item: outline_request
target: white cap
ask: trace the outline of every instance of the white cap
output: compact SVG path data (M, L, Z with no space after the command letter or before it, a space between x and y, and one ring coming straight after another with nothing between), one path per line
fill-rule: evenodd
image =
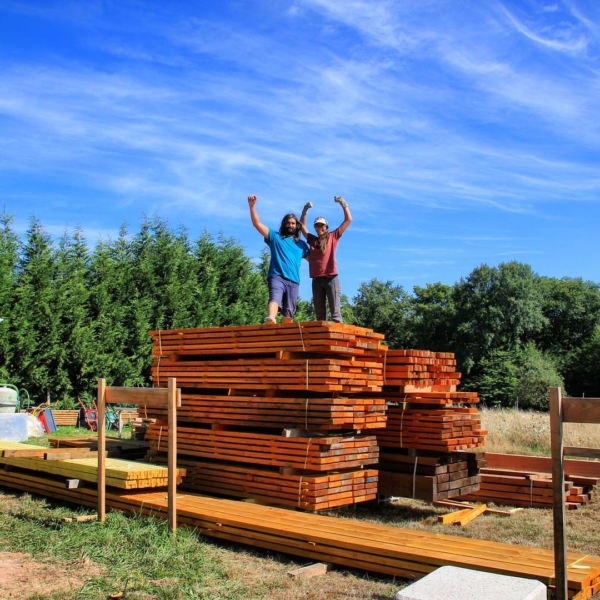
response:
M317 217L314 222L315 227L318 224L322 224L326 226L328 226L328 224L325 218L323 217Z

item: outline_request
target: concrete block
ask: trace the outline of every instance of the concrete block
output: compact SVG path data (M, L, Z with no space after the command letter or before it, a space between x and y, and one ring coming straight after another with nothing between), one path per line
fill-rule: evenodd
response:
M536 580L496 574L451 566L443 566L419 580L396 593L395 600L547 600L547 586Z

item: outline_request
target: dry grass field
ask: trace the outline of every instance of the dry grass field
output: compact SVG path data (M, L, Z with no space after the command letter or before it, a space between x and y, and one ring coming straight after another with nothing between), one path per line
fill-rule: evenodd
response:
M407 582L337 567L318 578L294 581L286 573L305 564L294 557L204 539L194 532L182 530L174 543L163 524L149 522L145 519L127 519L113 512L105 529L92 524L71 526L60 525L60 517L74 513L73 508L0 489L0 591L0 598L26 598L30 600L105 599L110 591L127 587L128 600L165 599L226 599L230 598L269 599L340 600L347 599L388 600ZM436 519L450 510L408 499L395 499L374 505L361 505L332 512L332 518L355 519L382 522L394 526L544 548L552 548L552 517L550 509L525 509L510 517L482 515L465 527L443 526ZM549 455L549 419L547 414L508 410L482 410L484 427L489 431L486 448L490 452L537 455ZM594 501L578 510L568 512L568 543L571 550L600 556L600 502ZM600 426L566 424L568 445L600 447ZM44 573L54 573L44 588ZM65 585L56 589L57 573ZM25 584L28 576L32 585Z

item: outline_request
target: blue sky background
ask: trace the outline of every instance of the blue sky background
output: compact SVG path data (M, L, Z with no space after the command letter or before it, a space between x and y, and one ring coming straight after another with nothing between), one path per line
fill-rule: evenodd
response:
M34 214L54 236L80 224L92 247L100 236L114 238L125 219L136 233L143 215L164 217L174 229L184 223L194 240L205 229L237 238L250 256L258 257L264 243L249 221L247 194L259 195L258 212L264 224L276 227L286 212L299 212L308 199L316 205L309 217L324 216L336 227L343 215L333 196L345 196L355 220L340 242L338 256L343 291L352 298L360 284L372 278L392 281L411 293L413 286L440 281L451 285L483 262L493 266L512 260L529 263L540 275L580 277L600 283L598 222L600 215L600 1L591 0L250 0L213 2L173 0L3 0L0 4L0 200L22 234ZM303 266L302 298L310 298L308 267Z

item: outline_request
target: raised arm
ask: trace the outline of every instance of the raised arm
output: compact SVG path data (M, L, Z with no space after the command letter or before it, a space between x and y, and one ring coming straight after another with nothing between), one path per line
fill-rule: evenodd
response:
M344 214L344 220L342 224L338 228L340 235L346 230L352 221L352 217L346 201L340 196L335 196L334 201L338 203L342 206Z
M253 225L264 238L268 238L269 234L269 229L265 225L261 223L256 210L257 196L255 195L249 195L248 198L248 203L250 208L250 212L251 220Z
M308 232L306 225L307 213L310 208L312 208L312 204L311 202L307 202L303 208L301 215L300 223L303 235L306 239Z

